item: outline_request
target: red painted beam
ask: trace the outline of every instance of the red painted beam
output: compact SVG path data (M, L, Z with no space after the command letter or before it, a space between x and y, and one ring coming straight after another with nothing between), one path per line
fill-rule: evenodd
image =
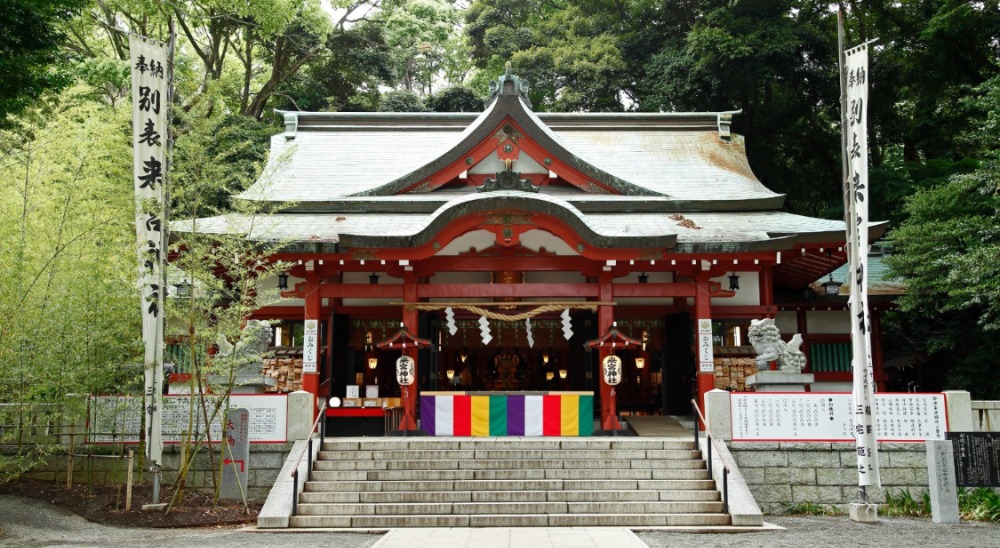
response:
M617 298L638 297L694 297L696 292L694 284L688 283L648 283L644 284L634 283L617 283L612 286L613 295Z
M533 297L558 298L589 297L598 297L598 288L597 284L576 283L505 284L482 284L442 283L444 284L420 284L417 290L420 298L473 298L506 297L524 298Z
M400 284L338 284L323 284L319 290L322 297L327 298L391 298L402 299L404 291L404 286Z
M500 271L509 270L530 272L545 271L580 271L590 268L604 266L589 259L572 256L496 257L451 256L447 257L435 257L415 262L414 266L434 272L460 272Z

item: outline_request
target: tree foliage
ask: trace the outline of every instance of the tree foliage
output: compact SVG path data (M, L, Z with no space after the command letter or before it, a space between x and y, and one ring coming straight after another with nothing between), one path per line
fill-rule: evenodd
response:
M56 91L71 82L60 62L60 45L64 37L58 23L70 19L83 4L85 0L6 0L0 12L0 128L9 127L9 117L21 113L41 94L48 91Z
M997 333L1000 329L1000 270L996 267L1000 254L1000 139L994 131L1000 118L1000 77L978 87L968 102L971 108L985 110L983 122L969 134L982 146L983 165L975 171L952 176L947 182L915 193L906 202L907 220L891 234L896 252L888 261L894 274L906 280L909 292L900 299L901 313L895 317L895 326L911 344L948 371L950 386L970 390L977 397L1000 398L1000 384L994 372L1000 365Z
M76 95L76 88L61 95L45 116L26 116L17 120L23 134L14 140L0 134L0 141L10 144L0 154L0 281L0 391L0 402L8 413L0 421L18 417L26 420L41 406L59 406L70 393L121 393L137 389L142 366L135 366L139 323L139 298L135 288L137 273L133 206L130 182L129 109L104 105ZM29 466L48 449L43 445L20 446L16 457L0 462L0 482ZM0 433L0 444L18 444L22 431L7 429Z

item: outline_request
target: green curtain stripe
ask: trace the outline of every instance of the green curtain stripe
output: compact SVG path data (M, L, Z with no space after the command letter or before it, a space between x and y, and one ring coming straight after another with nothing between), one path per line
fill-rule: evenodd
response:
M490 436L503 436L507 435L507 396L490 396L489 405L489 430Z
M579 436L590 436L593 434L594 422L593 412L594 398L592 395L581 395L579 398Z

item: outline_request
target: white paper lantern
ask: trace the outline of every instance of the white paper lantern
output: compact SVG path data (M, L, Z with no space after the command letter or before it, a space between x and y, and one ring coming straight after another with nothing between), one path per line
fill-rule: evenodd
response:
M614 355L609 355L603 359L603 371L604 381L611 386L615 386L619 384L621 379L621 371L622 363L620 358Z
M401 356L396 362L396 373L398 383L402 386L408 386L413 384L414 380L414 376L415 362L410 356Z

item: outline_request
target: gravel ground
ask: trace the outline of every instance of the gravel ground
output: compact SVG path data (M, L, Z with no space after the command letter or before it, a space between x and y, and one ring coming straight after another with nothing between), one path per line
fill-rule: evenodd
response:
M262 548L292 546L296 548L368 548L380 539L382 535L347 533L258 533L229 528L171 529L147 529L114 527L92 523L77 515L54 506L29 498L0 495L0 546L24 548L84 547L105 548L112 546L140 546L144 548L176 548L182 546L210 546L214 548Z
M291 546L298 548L370 548L382 535L354 533L262 533L229 528L181 529L142 529L105 526L89 522L77 515L29 498L0 495L0 545L23 548L137 546L152 548L187 546L211 546L215 548L261 548ZM1000 546L1000 525L969 522L956 525L933 524L930 519L884 518L877 524L852 523L847 517L770 517L766 520L787 529L778 531L735 534L691 534L652 532L641 532L637 535L652 548L683 547L703 548L723 546L727 548L744 547L795 548L815 546L836 547L872 546L902 548L920 546L980 548Z
M836 548L877 546L884 547L907 548L921 546L946 547L1000 547L1000 525L975 522L965 522L955 525L935 524L928 518L882 518L877 524L864 524L851 522L847 516L829 517L789 517L765 516L765 521L787 528L783 531L737 534L686 534L651 532L638 532L638 536L652 548L682 547L703 548L724 546L728 548L743 547L794 548L817 546Z

